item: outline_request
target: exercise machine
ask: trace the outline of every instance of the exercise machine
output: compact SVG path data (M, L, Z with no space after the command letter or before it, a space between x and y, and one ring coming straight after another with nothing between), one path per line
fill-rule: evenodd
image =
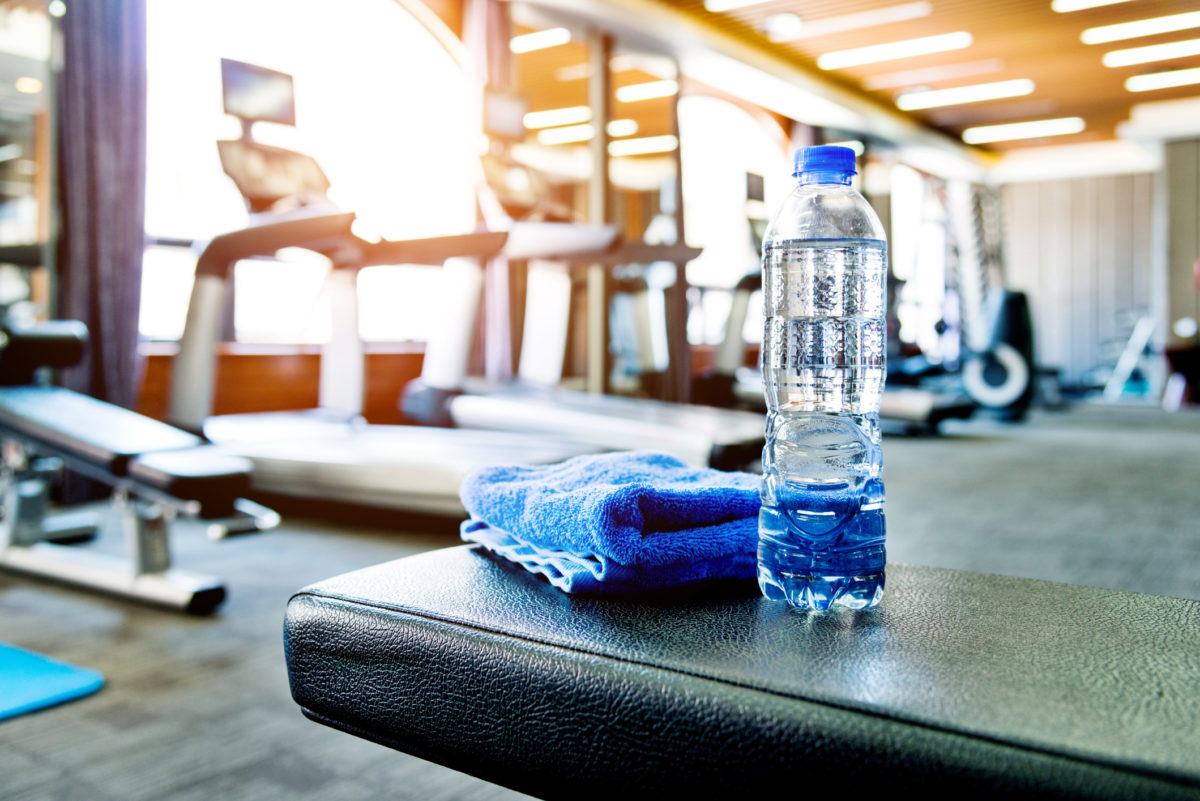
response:
M169 540L172 521L181 516L206 521L209 538L218 539L274 528L280 520L273 511L241 497L249 488L251 466L248 461L219 452L194 435L131 411L58 387L36 382L39 369L71 366L83 356L87 335L85 326L72 320L26 326L6 325L0 332L0 433L4 444L0 480L3 515L0 525L0 569L44 578L191 613L204 614L214 611L226 596L220 579L173 568ZM110 486L112 498L106 513L52 512L49 503L52 484L65 467ZM125 538L127 554L124 558L61 542L86 537L98 527L110 527Z
M503 462L551 463L592 449L552 438L497 432L428 429L423 427L367 425L362 419L364 353L358 330L356 277L363 267L381 264L448 265L443 276L448 283L457 280L454 262L506 253L516 258L533 249L602 250L613 242L616 232L607 227L581 229L535 222L509 230L396 241L370 241L353 232L355 214L337 209L325 196L330 183L312 156L259 143L250 138L250 122L263 119L292 124L289 76L227 60L222 63L226 84L226 110L243 119L243 137L218 143L223 168L241 192L251 216L251 226L212 238L199 255L187 316L172 375L168 417L173 424L203 436L225 453L249 459L254 464L253 487L264 492L437 514L462 514L457 491L463 477L478 466ZM334 322L332 337L322 348L318 409L211 416L218 346L224 337L234 266L242 259L272 255L286 246L306 249L328 258L331 268L325 286ZM241 97L245 88L266 81L278 91L249 94L287 98L282 108L248 107ZM443 343L452 350L469 348L470 337L450 330L452 342Z
M407 416L431 423L529 433L538 432L591 447L609 449L653 448L669 452L690 463L728 469L746 466L761 457L765 427L762 415L751 412L560 389L570 322L572 268L599 266L608 269L659 262L686 263L701 251L683 244L656 244L618 239L604 251L568 252L552 247L526 249L523 255L529 260L523 337L516 381L494 382L467 379L467 349L429 342L421 378L407 386L402 406ZM508 183L493 180L480 185L480 203L492 230L517 230L524 225L551 225L513 220L528 210L529 204L511 194ZM485 267L480 260L464 260L456 267L463 275L462 302L455 307L456 319L446 328L446 340L474 330L479 310L479 292ZM484 119L489 136L500 143L518 141L524 135L518 106L497 103L484 106L506 112L509 119ZM505 169L484 169L484 176L527 174L527 178L513 183L518 186L536 186L548 183L537 170L505 155L503 148L488 158L501 161ZM596 227L572 223L556 223L582 231Z
M999 201L995 192L957 180L947 183L946 199L950 228L956 247L955 273L962 306L963 334L968 353L962 371L962 388L983 409L999 419L1014 422L1023 419L1032 402L1035 386L1034 346L1032 320L1026 294L1003 288L998 282L1003 266L999 217Z
M733 288L724 335L716 350L712 370L696 379L692 387L697 401L718 406L733 406L765 411L764 389L761 370L744 364L746 353L745 328L754 295L762 291L762 274L756 270L742 277ZM976 404L959 391L936 391L925 388L888 385L880 397L880 419L882 428L889 433L935 433L946 419L967 419L973 414ZM768 222L762 211L762 185L760 176L747 174L747 208L752 252L761 253L762 241Z

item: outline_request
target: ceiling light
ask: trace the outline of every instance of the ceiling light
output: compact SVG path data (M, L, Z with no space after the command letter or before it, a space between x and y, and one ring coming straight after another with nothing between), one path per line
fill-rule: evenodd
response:
M1035 88L1034 81L1027 79L1017 79L936 90L918 91L903 93L896 100L896 106L903 110L914 110L969 103L1031 94Z
M558 68L555 72L555 79L560 82L585 79L589 78L591 74L591 66L587 61ZM627 54L612 56L609 62L609 73L615 73L624 72L646 66L646 59L635 55Z
M678 138L672 134L634 139L627 139L611 142L609 146L609 153L613 156L628 156L667 152L675 150L678 146Z
M671 96L677 94L679 90L678 82L674 80L661 80L643 83L627 85L616 89L616 100L623 102L631 102Z
M784 12L770 15L763 20L762 29L767 38L775 42L784 42L799 38L804 23L796 13Z
M617 119L609 122L606 127L608 134L613 137L622 137L631 136L637 133L639 127L637 122L632 119Z
M522 119L526 129L535 129L582 123L588 122L593 114L588 106L574 106L555 109L526 113Z
M848 140L844 141L834 142L827 143L827 146L837 146L851 149L857 157L861 157L865 151L865 146L863 142L858 140Z
M549 129L538 131L537 140L540 144L553 145L588 141L594 137L595 131L593 126L588 124Z
M1116 4L1130 1L1128 0L1053 0L1050 7L1056 12L1063 13Z
M16 79L14 86L18 92L26 94L37 94L42 90L43 84L39 79L28 76L21 76Z
M1081 35L1081 40L1086 44L1096 44L1189 29L1200 26L1200 11L1196 11L1086 29Z
M66 6L63 0L52 0L47 6L47 11L52 16L58 18L65 16L66 12Z
M540 144L553 145L590 141L595 135L595 127L590 124L583 124L543 130L538 132L537 139ZM631 119L619 119L608 122L606 129L610 137L625 137L635 135L639 129L636 121Z
M1080 116L1015 123L972 127L965 130L962 135L963 141L969 144L977 144L1081 133L1086 127L1085 121Z
M860 12L804 21L791 38L809 38L834 34L925 17L932 13L932 3L923 1L907 3Z
M0 162L5 162L13 160L20 157L23 151L21 145L14 143L10 143L0 147Z
M969 32L956 32L828 53L818 56L818 67L828 70L911 57L965 48L971 45L973 38Z
M1102 56L1102 63L1108 67L1118 67L1191 56L1200 55L1200 38L1183 41L1111 51Z
M1125 87L1128 91L1137 92L1191 85L1200 83L1200 68L1189 68L1134 76L1129 78L1125 83Z
M552 47L568 43L571 38L570 30L562 27L556 27L516 36L511 39L509 45L511 52L519 54Z
M903 71L873 76L863 80L863 86L869 90L920 85L1002 71L1006 63L1000 59L988 59L984 60Z
M707 11L715 13L719 13L763 3L768 0L705 0L704 6Z

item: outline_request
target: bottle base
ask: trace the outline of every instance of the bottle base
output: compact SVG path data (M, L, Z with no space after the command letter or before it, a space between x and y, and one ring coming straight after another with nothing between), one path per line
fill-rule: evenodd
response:
M792 608L803 610L824 610L837 606L858 610L876 606L882 598L885 584L883 571L860 575L805 575L785 573L774 573L759 566L758 583L765 597L769 599L786 601Z

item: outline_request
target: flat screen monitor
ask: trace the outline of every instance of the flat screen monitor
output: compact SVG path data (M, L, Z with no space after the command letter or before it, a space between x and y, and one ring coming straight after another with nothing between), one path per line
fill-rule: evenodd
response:
M221 62L224 112L248 121L263 121L295 126L295 109L293 79L291 75L255 65L223 58Z
M524 124L524 117L529 107L523 95L489 86L484 92L483 124L484 132L489 136L514 142L521 142L525 139L526 131Z
M750 172L746 172L747 200L754 201L764 201L765 197L763 176Z

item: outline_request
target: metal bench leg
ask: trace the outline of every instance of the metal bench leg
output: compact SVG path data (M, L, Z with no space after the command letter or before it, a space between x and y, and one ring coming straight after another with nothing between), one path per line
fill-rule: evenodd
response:
M110 511L110 522L124 533L128 551L127 559L97 552L93 549L64 546L38 541L15 541L12 533L25 531L21 525L9 526L7 513L3 528L10 536L0 544L0 567L141 602L195 614L212 613L226 597L225 587L218 578L171 569L168 532L171 513L156 504L142 503L117 490ZM5 501L33 503L36 495L22 495L20 487L9 486ZM13 513L14 523L23 520L21 513Z

